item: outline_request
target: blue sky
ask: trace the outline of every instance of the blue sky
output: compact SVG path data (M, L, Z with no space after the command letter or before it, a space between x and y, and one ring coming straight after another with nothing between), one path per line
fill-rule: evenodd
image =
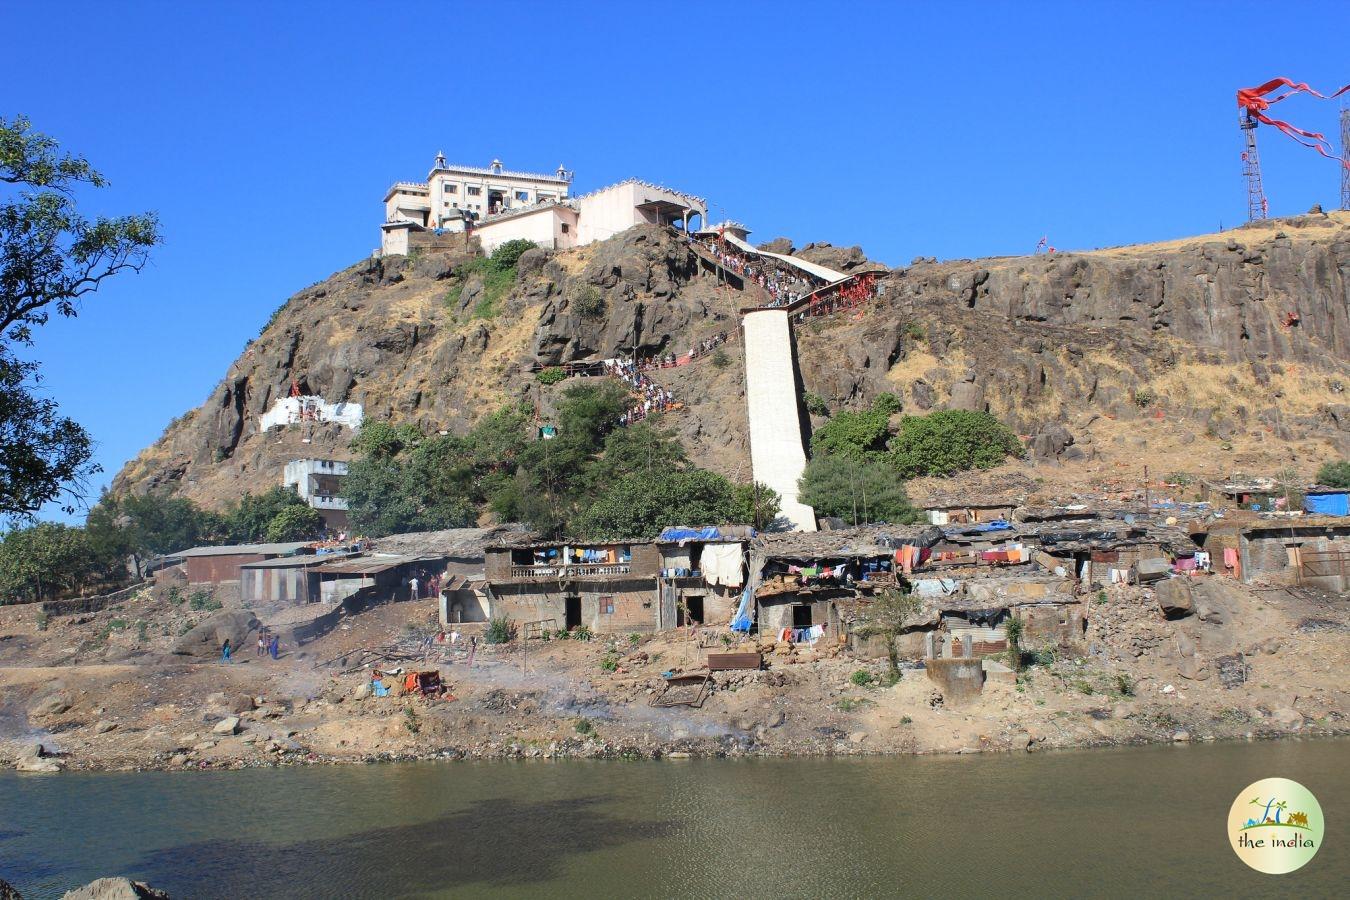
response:
M81 316L43 328L31 356L45 364L45 389L96 436L104 483L175 416L202 402L243 347L287 296L368 254L377 245L382 193L393 180L423 178L437 149L461 163L550 171L561 163L575 171L577 192L635 175L708 197L713 215L745 221L755 238L857 244L883 262L1028 253L1042 234L1064 250L1165 239L1231 227L1245 218L1234 91L1283 74L1327 91L1350 80L1342 39L1343 4L1163 3L570 3L22 3L6 0L0 10L7 38L0 115L21 114L102 169L114 186L83 198L87 212L159 211L166 239L146 273L115 279L86 302ZM1272 215L1339 203L1337 167L1265 129L1261 148ZM1277 107L1283 118L1336 137L1337 104L1299 98Z

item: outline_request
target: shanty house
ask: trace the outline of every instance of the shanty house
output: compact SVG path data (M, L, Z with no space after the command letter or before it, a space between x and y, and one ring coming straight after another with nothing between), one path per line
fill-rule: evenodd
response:
M486 588L489 618L506 617L521 625L570 630L584 625L596 633L654 631L658 626L657 591L660 555L653 541L540 541L535 535L518 533L501 536L485 548Z
M1308 516L1264 519L1241 526L1238 542L1241 581L1248 582L1259 579L1272 584L1301 584L1338 592L1350 590L1350 522L1343 516Z
M287 542L195 547L178 554L184 560L188 582L192 584L215 584L240 581L240 566L280 557L289 556L299 553L308 546L308 542Z
M1350 490L1320 485L1315 485L1306 489L1304 493L1303 509L1311 515L1336 516L1350 516Z
M239 568L240 576L240 599L246 606L263 605L282 602L300 604L319 601L318 580L311 580L311 572L327 563L331 556L311 555L280 557L242 564Z
M1228 480L1202 480L1200 484L1200 499L1216 506L1222 506L1269 511L1277 508L1276 502L1284 499L1282 490L1278 481L1273 478L1236 475Z
M746 581L745 566L746 547L756 534L752 527L721 525L694 528L677 526L665 528L655 542L660 555L658 629L681 626L692 623L730 623L738 608Z
M326 603L338 603L360 590L370 588L378 596L386 598L410 599L408 586L411 578L417 577L421 587L429 584L430 578L443 572L446 562L444 557L432 555L407 555L378 552L355 557L327 561L311 570L316 580L317 595Z
M838 601L869 595L884 588L900 588L904 564L900 560L917 560L921 551L935 544L941 533L938 528L911 526L867 526L819 532L792 532L760 535L751 544L750 567L759 633L792 641L815 641L828 632L835 640L841 640Z

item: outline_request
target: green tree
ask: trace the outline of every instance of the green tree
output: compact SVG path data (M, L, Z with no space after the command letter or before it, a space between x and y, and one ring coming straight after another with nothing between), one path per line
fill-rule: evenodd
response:
M893 589L887 589L876 595L871 602L864 605L860 611L860 622L854 629L861 635L881 634L887 638L888 659L892 681L899 678L896 638L912 625L911 619L922 609L918 596Z
M0 542L0 595L6 603L26 598L36 601L76 590L99 571L99 563L92 554L84 529L56 523L44 522L32 526L8 531Z
M901 419L899 430L890 442L890 456L900 475L905 478L927 475L948 475L974 468L987 469L1002 463L1008 456L1022 453L1024 448L1013 432L988 413L959 410L947 410L920 416L906 416Z
M105 279L124 271L140 271L150 248L159 242L158 222L153 214L89 220L78 213L73 194L79 187L103 188L108 182L84 158L60 153L55 140L32 129L30 120L21 116L8 120L0 117L0 342L31 345L35 328L47 323L52 313L74 318L82 298L96 291ZM65 497L67 511L83 500L85 479L101 470L92 463L91 437L77 423L59 414L56 402L33 393L40 376L36 363L20 361L0 343L0 518L26 518L46 503Z
M694 469L686 471L668 471L654 474L640 473L627 476L614 484L580 516L574 529L579 536L598 539L655 537L665 527L678 524L728 524L736 522L737 514L748 511L740 506L734 487L724 477L708 471Z
M324 523L320 513L305 504L287 506L278 511L267 524L265 534L266 540L272 542L306 541L316 539L323 533Z
M275 486L258 496L247 492L225 515L226 528L230 539L242 543L268 540L268 528L274 518L285 509L292 507L309 508L292 488Z
M772 488L762 483L753 482L748 484L732 484L732 507L727 520L728 524L750 524L758 530L771 527L781 511L781 496ZM704 524L691 522L687 524Z
M808 464L799 482L801 501L814 508L818 516L838 517L852 524L885 522L896 524L914 524L923 521L923 514L909 502L903 482L889 462L878 458L855 459L842 455L815 456Z
M488 260L492 268L498 271L515 270L519 259L526 251L537 248L537 243L525 239L515 239L505 242L494 249Z
M1325 463L1317 470L1316 479L1318 484L1336 488L1350 489L1350 461L1335 461Z

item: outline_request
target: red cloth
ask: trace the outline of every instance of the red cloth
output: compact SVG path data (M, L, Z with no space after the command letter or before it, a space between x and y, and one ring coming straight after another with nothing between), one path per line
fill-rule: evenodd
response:
M1350 85L1346 85L1327 96L1313 89L1307 83L1295 83L1291 79L1279 77L1257 87L1240 89L1237 93L1237 105L1256 121L1273 126L1304 146L1314 149L1326 158L1333 159L1350 169L1350 162L1342 159L1331 152L1331 147L1323 134L1300 129L1285 121L1270 118L1265 112L1273 104L1299 93L1306 93L1322 99L1332 99L1350 91ZM1267 96L1281 87L1289 87L1288 91L1273 97Z

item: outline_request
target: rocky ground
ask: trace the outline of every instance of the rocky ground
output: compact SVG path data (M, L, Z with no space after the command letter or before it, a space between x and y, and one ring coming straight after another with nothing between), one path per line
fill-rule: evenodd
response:
M1116 587L1084 595L1090 623L1085 656L1049 655L1013 683L988 683L981 698L964 706L947 702L920 668L906 668L899 682L886 687L886 666L821 642L814 650L764 644L765 671L718 673L702 708L654 708L648 704L666 670L699 670L705 653L686 634L601 636L591 641L531 641L527 658L518 645L481 645L471 667L464 650L436 654L425 666L439 668L450 693L443 699L367 696L367 674L319 664L357 648L414 642L435 627L433 602L392 603L370 609L302 648L284 647L281 659L257 658L249 646L232 664L169 653L187 626L220 613L190 610L150 594L100 614L55 618L39 631L32 607L0 608L0 758L29 771L168 768L201 769L418 758L623 757L973 752L1344 733L1350 720L1350 699L1344 682L1350 614L1343 598L1295 590L1249 588L1215 577L1197 583L1192 616L1165 619L1151 589ZM114 620L148 623L146 629L108 627Z

